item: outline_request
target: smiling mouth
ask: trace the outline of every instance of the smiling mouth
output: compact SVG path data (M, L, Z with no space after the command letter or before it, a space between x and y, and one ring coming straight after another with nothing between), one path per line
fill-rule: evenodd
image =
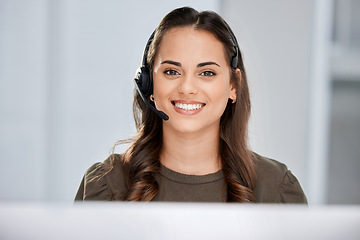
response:
M171 103L176 107L183 110L187 111L191 111L200 109L206 105L204 104L197 103L195 104L190 104L178 102L172 101Z

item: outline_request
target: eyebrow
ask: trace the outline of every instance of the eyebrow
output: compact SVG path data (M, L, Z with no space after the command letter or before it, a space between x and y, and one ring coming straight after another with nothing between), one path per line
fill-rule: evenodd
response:
M199 63L197 66L199 69L199 67L203 67L209 65L215 65L219 67L221 66L215 62L210 61L208 62ZM180 62L178 62L170 60L166 60L160 63L163 64L167 64L165 63L173 65L180 67L182 66Z
M180 62L178 62L170 60L166 60L160 63L163 64L167 64L165 63L173 65L180 67L182 66Z
M219 67L221 66L215 62L213 62L209 61L211 62L206 62L200 63L196 66L199 67L203 67L209 65L215 65Z

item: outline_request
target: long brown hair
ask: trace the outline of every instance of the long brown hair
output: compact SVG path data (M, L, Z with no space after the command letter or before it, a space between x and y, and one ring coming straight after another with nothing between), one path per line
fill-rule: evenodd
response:
M225 177L226 192L223 191L224 201L231 202L256 202L253 191L257 178L255 168L247 142L247 136L248 122L250 114L250 100L246 74L241 53L239 48L234 48L234 41L237 41L228 25L219 15L214 12L208 11L200 12L188 7L183 7L172 11L164 17L155 32L154 38L150 46L147 58L151 73L157 51L158 52L163 36L171 29L177 27L192 26L196 29L205 30L213 34L217 39L223 43L226 56L229 62L237 49L238 59L237 67L241 72L241 80L235 72L235 68L232 68L231 83L236 87L237 99L235 104L229 100L220 121L219 155L221 156L222 169ZM122 160L124 165L124 172L128 189L124 199L130 201L150 201L159 192L159 187L155 177L159 170L160 166L160 152L162 148L162 119L160 118L146 106L140 96L135 91L133 104L134 118L138 133L132 144L122 156Z

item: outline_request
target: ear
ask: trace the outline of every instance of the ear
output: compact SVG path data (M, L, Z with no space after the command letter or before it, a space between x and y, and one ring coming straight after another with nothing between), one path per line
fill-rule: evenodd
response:
M232 80L231 83L230 90L230 94L229 98L234 101L232 102L235 103L236 101L237 92L236 91L236 86L233 82ZM239 68L236 68L235 73L239 82L240 85L241 79L241 72Z

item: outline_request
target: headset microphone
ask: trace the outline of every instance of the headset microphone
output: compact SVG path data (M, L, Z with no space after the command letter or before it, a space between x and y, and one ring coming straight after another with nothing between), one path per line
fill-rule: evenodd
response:
M149 103L143 94L140 90L140 89L136 80L136 78L134 79L135 85L135 87L137 92L140 96L146 105L153 111L161 118L166 121L169 119L169 116L167 115L163 112L158 110L153 106Z

